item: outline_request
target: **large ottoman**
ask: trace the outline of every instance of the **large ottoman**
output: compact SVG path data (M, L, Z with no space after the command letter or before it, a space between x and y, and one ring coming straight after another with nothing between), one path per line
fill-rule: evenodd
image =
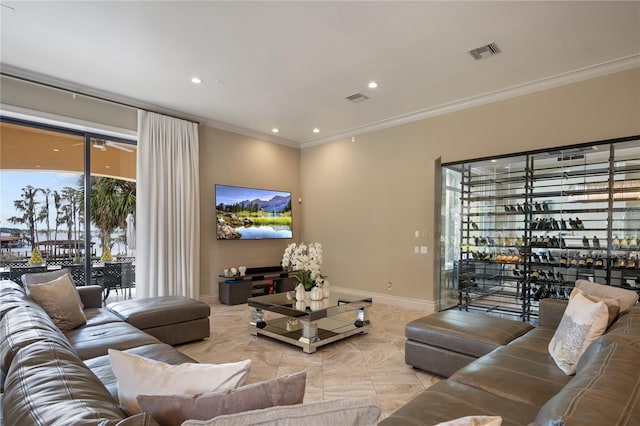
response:
M534 328L530 324L519 321L495 317L489 315L455 310L447 310L411 321L405 327L405 362L409 365L437 374L444 377L448 377L461 368L498 347L506 344Z
M197 300L180 296L163 296L128 300L110 303L106 308L128 323L170 345L176 345L209 337L210 333L209 317L210 313L210 308L208 304Z

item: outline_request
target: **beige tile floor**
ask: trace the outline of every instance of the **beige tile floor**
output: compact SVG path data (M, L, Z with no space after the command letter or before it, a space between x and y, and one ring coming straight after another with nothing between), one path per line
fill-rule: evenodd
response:
M374 303L370 309L369 318L372 324L368 334L354 336L322 347L312 354L305 354L301 348L283 343L266 337L252 335L248 326L250 311L246 304L233 306L213 304L210 318L211 336L206 340L178 346L179 350L200 362L209 363L219 363L232 362L250 358L253 362L247 383L252 383L303 370L307 372L305 402L327 399L373 396L377 398L385 418L426 388L437 382L440 378L406 365L404 361L404 327L407 322L425 315L421 312L378 303Z

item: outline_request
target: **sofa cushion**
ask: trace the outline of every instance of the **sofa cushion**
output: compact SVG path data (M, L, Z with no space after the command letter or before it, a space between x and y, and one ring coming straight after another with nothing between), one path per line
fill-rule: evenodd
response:
M640 306L636 305L625 312L619 315L618 319L610 326L606 332L607 336L619 336L631 343L640 343Z
M43 341L33 343L19 351L13 361L7 374L3 405L5 421L6 425L75 425L88 424L115 425L125 417L125 413L119 408L117 403L96 377L78 358L71 350L56 342Z
M549 352L560 369L569 375L574 374L576 365L581 355L596 338L603 334L607 327L608 321L608 309L604 302L593 302L578 292L570 299L562 319L549 345Z
M86 326L93 326L100 325L108 323L117 322L123 322L123 320L112 312L105 308L92 308L83 310L87 319Z
M112 349L108 350L113 371L117 380L118 396L121 405L128 413L133 414L141 412L136 399L138 395L160 395L193 394L217 390L224 391L231 389L243 384L249 372L251 364L251 359L232 363L220 364L207 364L187 363L173 365Z
M110 323L105 323L92 326L83 326L65 333L65 335L71 343L81 359L88 359L107 354L109 348L123 350L138 346L159 343L159 340L124 322L114 322Z
M223 392L207 392L195 395L139 395L137 399L142 412L149 413L162 426L178 426L188 419L202 420L211 419L220 415L230 414L276 406L302 404L305 392L306 372L299 372L274 379L243 386Z
M575 378L545 404L536 416L536 422L542 426L563 425L597 426L604 425L640 425L640 371L637 364L640 359L640 348L628 344L624 339L605 335L593 342L581 358Z
M548 353L540 351L529 351L523 344L514 346L510 344L501 347L482 357L458 371L449 379L490 393L505 400L509 400L539 408L552 396L560 390L571 378L559 370ZM464 414L473 415L478 413L469 412Z
M381 412L375 398L356 398L352 399L324 400L300 405L279 406L263 409L233 414L219 416L211 420L189 420L183 423L183 426L241 426L261 424L265 424L282 426L317 425L364 426L376 425Z
M28 293L49 315L58 328L64 331L73 329L85 323L86 319L80 299L74 285L67 274L65 274L49 282L37 284L27 284L27 289Z
M34 300L27 296L23 288L18 284L12 281L6 280L0 281L0 319L2 319L7 312L19 306L35 306L41 309L41 308Z
M502 426L520 426L529 424L535 417L539 407L503 398L494 394L448 379L431 386L381 422L381 426L433 425L459 417L483 415L503 417Z
M17 353L23 348L28 346L35 342L44 341L56 342L58 345L63 346L70 351L74 352L73 348L59 329L53 325L52 321L45 312L38 307L26 306L21 306L6 313L0 322L0 370L7 373L12 362Z
M600 284L585 280L576 280L575 287L590 295L600 297L598 298L618 299L620 304L620 313L624 313L638 302L638 293L632 290L629 290L613 286Z
M152 328L186 322L209 317L210 313L210 308L208 304L191 298L187 298L183 296L163 296L159 297L145 298L128 300L110 303L107 308L126 321L140 329Z

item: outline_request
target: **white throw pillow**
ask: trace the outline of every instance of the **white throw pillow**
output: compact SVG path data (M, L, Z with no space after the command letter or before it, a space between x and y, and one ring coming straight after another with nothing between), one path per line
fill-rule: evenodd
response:
M204 392L231 390L243 384L247 378L251 365L251 359L233 363L219 364L210 364L188 363L174 365L115 350L109 349L109 356L113 373L117 380L117 387L120 404L129 414L136 414L140 412L140 408L136 399L138 395L167 395L196 394Z
M456 419L445 422L439 423L435 426L501 426L502 422L502 417L498 416L467 416L460 418Z
M83 311L83 307L77 290L67 273L55 279L46 283L30 284L26 285L29 296L35 300L45 311L51 318L56 326L63 331L68 331L86 323L86 317Z
M574 374L577 362L582 354L595 339L603 334L607 327L609 314L607 306L603 301L594 302L586 298L581 292L577 292L570 300L558 327L555 332L549 344L548 349L550 354L560 369L568 375Z

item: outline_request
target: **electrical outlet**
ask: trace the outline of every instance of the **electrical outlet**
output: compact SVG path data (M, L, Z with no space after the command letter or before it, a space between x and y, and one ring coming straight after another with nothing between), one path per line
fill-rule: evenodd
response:
M415 246L414 249L414 253L419 254L420 252L420 248L419 246Z
M388 291L392 291L392 282L388 282L387 285L387 287Z
M415 238L419 238L420 236L420 231L418 230L416 230L414 236L415 234Z

